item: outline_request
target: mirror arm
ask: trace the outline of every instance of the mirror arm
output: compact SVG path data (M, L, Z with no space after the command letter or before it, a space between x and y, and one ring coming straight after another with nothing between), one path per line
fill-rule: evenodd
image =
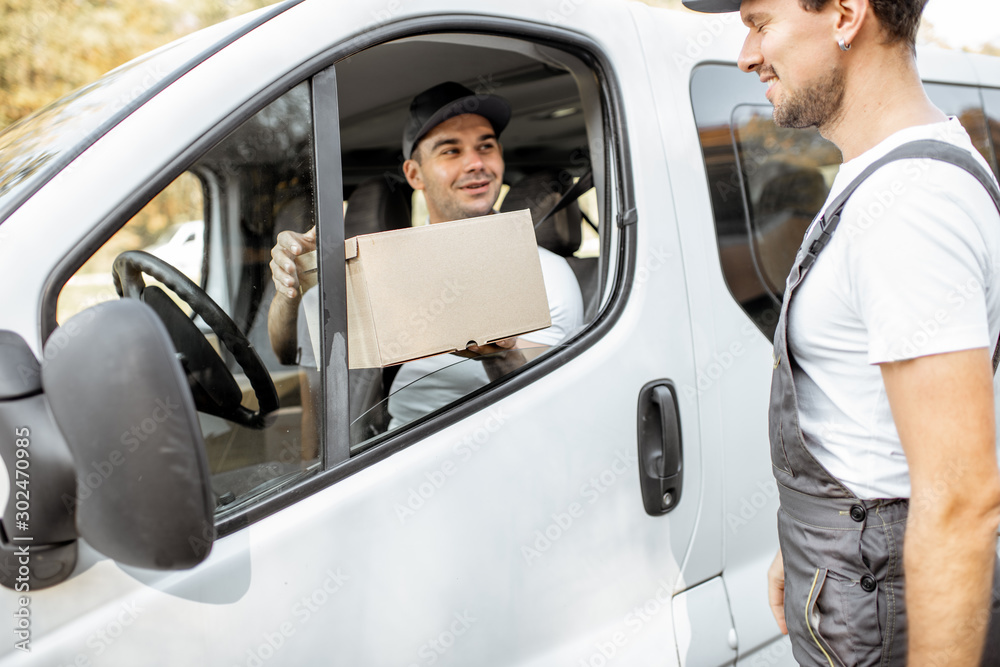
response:
M72 574L77 559L77 536L75 525L76 484L73 461L67 445L53 419L41 387L39 363L21 336L9 331L0 331L0 457L6 470L8 490L6 498L0 497L0 507L4 508L0 522L0 584L21 593L40 589L60 583Z

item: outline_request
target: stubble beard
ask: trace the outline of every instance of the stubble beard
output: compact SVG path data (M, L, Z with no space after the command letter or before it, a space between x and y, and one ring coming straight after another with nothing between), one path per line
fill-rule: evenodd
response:
M438 186L425 192L425 197L434 199L439 214L445 222L481 216L491 213L496 200L496 196L487 204L488 197L482 199L477 202L464 205L454 195L449 189L443 186Z
M839 117L845 93L844 73L840 68L834 68L825 76L808 87L788 95L786 100L775 106L773 112L773 120L778 127L803 129L801 128L816 127L822 130Z

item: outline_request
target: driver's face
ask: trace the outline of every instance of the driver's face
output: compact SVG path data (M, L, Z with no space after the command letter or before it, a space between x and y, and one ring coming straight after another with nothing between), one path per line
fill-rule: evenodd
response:
M499 195L504 171L504 164L501 148L491 124L484 117L474 114L462 114L442 122L421 139L414 151L414 158L404 162L404 172L411 186L424 192L431 224L489 214Z

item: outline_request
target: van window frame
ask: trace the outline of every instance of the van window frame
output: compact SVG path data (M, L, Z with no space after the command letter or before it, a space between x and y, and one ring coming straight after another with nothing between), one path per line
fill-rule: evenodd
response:
M631 161L621 88L610 61L594 40L556 26L543 26L516 19L451 15L400 19L346 39L266 85L208 133L179 152L147 186L130 194L69 254L61 260L47 281L42 296L39 327L44 341L56 328L55 305L60 289L82 263L157 193L234 129L296 85L329 70L335 73L337 62L374 45L418 34L482 34L530 41L570 53L584 62L596 75L602 109L605 164L596 166L607 174L602 224L608 225L602 239L602 255L615 249L616 256L603 259L617 270L606 277L604 289L610 296L593 321L572 339L571 344L472 393L450 409L388 436L354 457L338 460L345 448L350 449L347 419L335 417L348 414L348 397L346 356L330 367L330 352L337 343L335 327L323 328L325 405L324 444L327 456L322 470L216 521L217 537L223 537L269 516L396 453L518 391L579 356L613 327L623 311L632 285L635 264L637 215L632 184ZM324 244L343 242L342 176L338 131L336 140L316 138L315 168L318 182L321 152L335 157L337 167L331 172L332 163L323 168L328 177L335 171L340 188L330 187L326 203L317 210L318 233ZM339 283L346 292L342 272L337 279L335 263L320 267L323 308L343 308L343 321L346 329L346 293L329 299L331 285ZM314 120L336 111L336 85L331 95L313 101ZM611 248L612 225L617 236L617 248Z

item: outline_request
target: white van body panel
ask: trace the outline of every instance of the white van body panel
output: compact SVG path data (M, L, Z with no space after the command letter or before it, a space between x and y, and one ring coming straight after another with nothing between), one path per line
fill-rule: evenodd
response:
M207 561L188 571L158 572L121 566L81 542L78 566L69 581L31 594L31 653L0 645L1 665L522 665L794 665L786 640L780 638L768 608L765 573L776 549L776 494L768 457L766 416L772 347L732 296L723 273L690 88L691 74L700 63L735 63L746 31L735 15L698 16L649 8L638 3L514 0L482 11L458 0L335 3L307 0L283 12L187 72L103 135L0 225L0 283L6 286L0 328L18 332L40 358L42 309L50 278L77 247L108 236L106 224L130 198L271 83L340 46L413 18L429 26L455 16L488 16L569 30L591 40L609 64L624 113L636 217L635 261L626 303L612 327L589 347L536 381L353 474L217 540ZM636 403L640 387L661 378L676 385L684 447L684 497L676 510L655 518L644 513L637 474ZM929 81L1000 86L1000 71L993 60L921 50L920 71ZM15 592L1 589L0 618L10 619L18 604Z

